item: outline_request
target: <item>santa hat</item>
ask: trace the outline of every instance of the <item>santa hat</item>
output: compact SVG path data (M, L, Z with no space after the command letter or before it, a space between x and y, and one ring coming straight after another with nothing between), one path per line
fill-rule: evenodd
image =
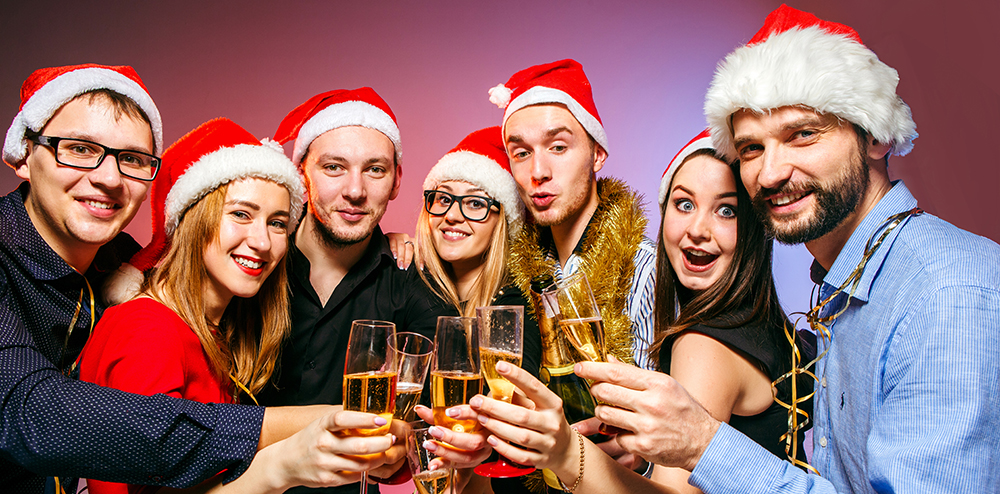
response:
M669 188L673 177L676 172L683 163L689 157L695 152L704 149L714 150L712 141L708 128L699 134L685 145L674 157L668 165L661 178L658 200L659 206L663 205L669 192Z
M903 155L912 150L912 142L917 136L916 127L909 108L896 93L898 73L879 60L875 53L863 45L859 35L848 26L821 20L811 14L782 5L768 16L762 29L744 46L729 54L719 66L706 96L705 111L716 150L730 159L736 158L730 116L744 108L758 113L786 106L805 106L821 113L834 115L861 127L879 142L892 144L894 154Z
M170 240L185 211L208 193L229 182L248 177L267 179L283 186L288 190L291 203L289 231L293 230L301 214L305 197L305 190L299 170L287 159L279 145L267 139L262 142L229 119L220 118L204 123L181 138L168 148L164 154L161 169L151 188L152 236L151 242L131 259L131 264L142 271L152 268L166 251L170 244Z
M314 96L291 111L279 125L273 139L282 144L295 140L292 158L293 163L299 165L312 141L327 131L346 126L359 126L378 131L385 135L394 145L396 162L401 163L401 144L400 135L395 116L385 101L372 89L367 86L352 90L334 90Z
M524 217L523 204L520 199L510 170L509 161L503 141L500 127L496 126L475 131L470 134L433 166L425 179L423 187L426 191L436 189L442 182L454 180L467 182L483 189L489 196L502 204L512 234L520 228Z
M21 105L6 135L3 151L3 159L9 166L14 167L27 156L26 131L40 132L51 117L64 105L79 95L94 90L105 89L113 91L131 99L143 110L150 122L155 147L153 154L160 154L163 150L161 117L146 88L134 69L128 66L107 66L91 64L38 69L24 81L21 90Z
M551 103L563 103L571 113L594 140L608 153L607 136L593 99L591 85L584 72L582 65L574 60L568 59L547 64L537 65L515 73L505 84L501 84L489 90L490 100L500 108L506 108L503 120L504 126L511 115L519 109L533 105Z

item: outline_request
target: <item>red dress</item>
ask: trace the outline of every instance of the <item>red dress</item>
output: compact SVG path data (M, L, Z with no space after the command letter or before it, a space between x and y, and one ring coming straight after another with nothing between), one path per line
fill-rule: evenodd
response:
M232 381L222 379L214 372L198 338L188 325L171 309L150 298L138 298L105 310L81 355L80 366L81 379L104 386L144 395L164 394L169 396L207 403L233 403ZM147 487L88 480L89 492L93 494L115 494L138 493Z

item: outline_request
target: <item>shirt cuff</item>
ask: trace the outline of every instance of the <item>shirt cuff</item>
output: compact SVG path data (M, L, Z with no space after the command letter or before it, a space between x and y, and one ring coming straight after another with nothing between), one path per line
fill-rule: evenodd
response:
M796 469L791 464L778 458L750 439L727 424L722 423L688 479L689 483L707 494L728 492L757 493L774 492L775 485L781 478L790 473L787 468Z
M228 483L236 479L246 471L255 456L259 444L264 415L264 407L226 404L218 404L219 410L215 431L212 437L213 450L218 452L221 457L232 460L231 467L226 470L223 479L223 483Z

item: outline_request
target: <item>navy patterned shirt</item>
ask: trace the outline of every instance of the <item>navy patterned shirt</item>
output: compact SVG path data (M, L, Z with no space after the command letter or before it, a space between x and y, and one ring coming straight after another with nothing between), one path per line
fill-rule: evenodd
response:
M230 480L246 470L257 448L264 410L259 407L198 403L157 395L149 398L70 379L60 372L71 364L81 350L91 329L90 299L84 279L50 248L34 227L23 205L30 185L26 182L0 200L0 413L0 485L6 493L43 493L46 476L81 477L120 482L188 487L227 469ZM105 276L139 248L135 241L123 233L101 248L85 276L93 288L98 289ZM70 324L79 305L80 311L70 332ZM104 307L97 301L98 318Z

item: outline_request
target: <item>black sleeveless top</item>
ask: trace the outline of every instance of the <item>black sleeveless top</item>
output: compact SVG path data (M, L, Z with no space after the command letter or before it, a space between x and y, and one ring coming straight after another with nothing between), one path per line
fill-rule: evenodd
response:
M661 348L659 361L660 369L667 373L670 368L672 343L681 333L694 332L708 336L736 351L764 372L772 382L791 369L791 346L784 335L783 328L771 328L753 324L729 328L734 322L739 321L746 312L742 311L733 318L724 318L704 324L695 325L682 332L667 338ZM772 402L768 408L759 414L751 416L730 415L729 425L756 442L780 458L787 459L784 442L779 439L787 431L788 411L776 402ZM786 380L778 385L777 398L788 404L791 398L791 380ZM798 459L806 461L803 449L804 439L804 429L798 433ZM805 408L806 412L811 415L811 408Z

